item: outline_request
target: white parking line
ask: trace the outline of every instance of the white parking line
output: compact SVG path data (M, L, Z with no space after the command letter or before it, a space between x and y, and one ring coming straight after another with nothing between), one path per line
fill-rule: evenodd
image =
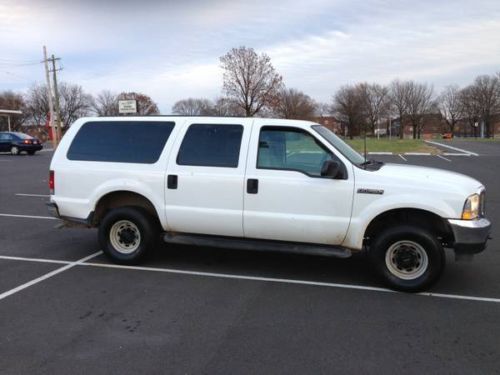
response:
M8 214L0 213L0 217L6 217L25 218L37 219L56 220L60 220L54 217L44 216L26 215Z
M465 154L469 154L475 156L479 156L479 154L469 151L456 147L444 144L438 142L430 141L426 140L425 142L443 147L447 148L464 153Z
M50 197L50 195L36 194L29 194L19 193L14 194L17 196L34 197Z
M404 155L417 156L430 156L431 154L432 153L424 152L405 152Z
M0 300L2 300L9 296L10 296L29 287L34 285L65 271L76 266L103 253L100 251L93 254L80 259L74 262L69 263L62 267L48 273L30 281L17 287L5 292L0 295Z
M472 156L471 154L457 153L450 153L444 152L443 155L448 156L464 156L468 157Z
M444 157L440 155L435 155L438 157L449 162L451 162L451 160Z
M405 158L400 154L399 155L399 156L399 157L405 161L406 163L407 159Z
M34 258L29 258L0 256L0 259L16 260L32 262L57 263L67 264L66 266L53 272L77 266L97 267L114 269L140 271L155 272L217 278L268 282L288 284L336 288L391 293L400 293L390 289L377 287L349 284L334 283L292 279L263 277L221 273L174 269L136 266L131 266L103 263L87 263L86 261L102 253L103 252L99 252L75 262ZM449 294L425 292L415 294L421 296L450 299L481 302L500 303L500 298L483 297L463 295ZM2 295L0 295L0 300L2 299Z

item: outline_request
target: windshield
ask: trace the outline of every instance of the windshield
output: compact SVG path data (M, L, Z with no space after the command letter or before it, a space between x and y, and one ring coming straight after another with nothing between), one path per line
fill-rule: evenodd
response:
M339 152L353 163L358 165L363 163L365 161L364 157L357 152L353 149L336 135L332 131L325 127L320 125L313 125L312 128L318 133L329 143L336 148Z

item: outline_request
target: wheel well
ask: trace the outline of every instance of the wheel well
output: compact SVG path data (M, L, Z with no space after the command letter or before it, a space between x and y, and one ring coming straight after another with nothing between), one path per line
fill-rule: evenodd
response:
M428 211L417 209L404 208L406 209L396 209L384 212L375 217L370 223L365 231L364 240L364 245L369 245L370 241L374 238L385 228L398 225L399 224L411 224L430 231L445 244L449 244L453 242L453 235L451 229L446 221L438 215Z
M98 225L101 220L110 209L127 206L134 206L142 208L154 217L158 218L157 212L153 204L145 197L139 194L127 191L114 191L116 192L109 193L100 198L96 205L92 220L92 225Z

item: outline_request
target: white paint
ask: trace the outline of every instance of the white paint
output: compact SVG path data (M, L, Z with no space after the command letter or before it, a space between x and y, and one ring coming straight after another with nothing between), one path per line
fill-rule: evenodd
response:
M443 155L448 156L465 156L470 157L471 155L472 154L456 153L448 153L444 152Z
M65 264L69 264L74 263L71 261L55 260L51 259L35 258L28 258L22 257L8 256L0 255L0 260L7 260L22 261L35 262L44 263Z
M58 220L58 219L54 217L42 216L26 215L8 214L0 213L0 217L7 217L24 218L39 219L54 220Z
M392 293L400 293L390 289L377 287L349 284L333 283L281 278L275 278L219 273L174 269L153 267L131 266L113 264L85 262L101 254L103 252L98 252L75 262L36 258L29 258L5 256L0 256L0 259L34 262L61 264L68 265L52 272L60 271L58 273L75 266L84 266L126 270L139 271L156 272L196 276L243 280L281 283L311 286L325 287L347 289L369 291ZM415 294L418 295L432 297L472 301L485 302L500 303L500 298L483 297L462 295L425 292ZM48 274L41 277L48 278Z
M405 152L404 155L422 156L430 156L431 154L432 153L420 152Z
M100 251L93 254L71 263L67 264L64 266L48 273L30 281L17 287L5 292L0 295L0 300L2 300L9 296L10 296L29 287L48 279L71 268L83 263L103 253Z
M438 157L449 162L451 162L451 160L444 157L440 155L435 155Z
M159 272L175 274L232 279L254 281L270 282L311 286L325 287L346 289L392 293L404 294L390 289L377 287L349 284L334 283L292 279L263 277L221 273L205 272L185 270L162 268L155 268L136 266L126 266L113 264L93 263L83 263L78 265L86 266L119 269L144 271ZM425 292L415 294L418 295L432 297L454 299L487 302L500 303L500 298L481 297L473 296Z
M50 195L34 194L30 194L18 193L14 195L18 196L33 197L50 197Z
M393 155L393 152L368 152L368 154L373 155Z
M401 154L397 155L406 162L408 160L401 155Z
M448 145L437 142L431 141L426 140L425 142L443 147L451 149L457 151L467 154L475 156L479 156L479 154L469 151L463 149Z

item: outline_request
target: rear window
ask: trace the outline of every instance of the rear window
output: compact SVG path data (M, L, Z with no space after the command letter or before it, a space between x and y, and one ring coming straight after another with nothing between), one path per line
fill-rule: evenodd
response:
M238 163L243 129L242 125L195 124L194 124L189 127L183 140L178 154L177 161L178 165L223 167L238 168Z
M33 137L29 135L23 133L15 132L13 133L11 133L15 136L21 139L33 139Z
M137 163L152 164L158 160L165 145L174 127L174 122L119 121L108 122L103 121L97 122L89 122L83 125L76 135L68 151L67 156L69 160L95 161L110 162Z

